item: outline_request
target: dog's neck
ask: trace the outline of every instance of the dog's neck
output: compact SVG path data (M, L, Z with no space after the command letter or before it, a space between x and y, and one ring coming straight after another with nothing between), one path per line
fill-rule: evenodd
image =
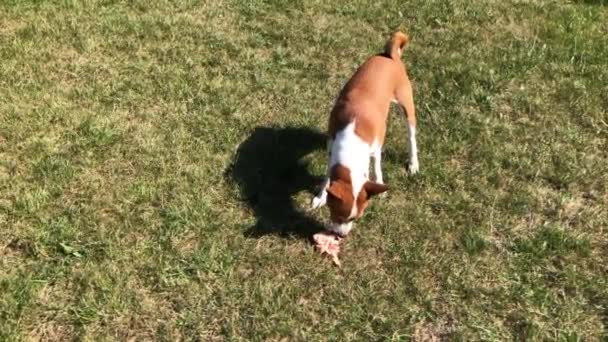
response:
M330 168L337 164L344 166L350 170L351 181L352 185L354 198L356 198L363 185L368 179L371 146L357 135L355 131L355 122L352 122L336 133L335 139L332 143L330 162Z

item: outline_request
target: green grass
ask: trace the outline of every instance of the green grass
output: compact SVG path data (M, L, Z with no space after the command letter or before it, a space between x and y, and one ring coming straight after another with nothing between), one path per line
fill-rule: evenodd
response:
M608 338L608 9L606 1L212 1L0 1L0 340L215 340L428 340L599 340ZM418 113L421 174L408 177L405 119L393 108L384 157L385 178L391 189L387 198L375 200L344 245L341 270L314 252L308 237L328 217L327 209L309 214L308 202L326 163L323 138L328 112L341 85L366 57L379 51L390 33L400 27L413 38L404 58L414 83Z

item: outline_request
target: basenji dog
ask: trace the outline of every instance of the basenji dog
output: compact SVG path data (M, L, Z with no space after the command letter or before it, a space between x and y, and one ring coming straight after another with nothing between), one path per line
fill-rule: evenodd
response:
M401 61L401 55L409 40L408 36L397 31L387 43L383 53L373 56L361 65L339 93L329 118L327 147L329 156L327 174L320 192L312 201L313 210L327 204L330 210L330 222L328 230L344 238L351 230L354 220L360 218L371 197L385 192L388 188L384 185L381 167L381 156L386 130L386 124L391 102L397 103L407 115L409 142L409 172L414 175L419 169L416 140L416 120L412 86L407 74L405 65ZM370 157L373 161L374 179L370 182L369 175Z

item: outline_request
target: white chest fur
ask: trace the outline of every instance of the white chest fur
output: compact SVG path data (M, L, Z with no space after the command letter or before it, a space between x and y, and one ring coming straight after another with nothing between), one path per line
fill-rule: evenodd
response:
M337 164L341 164L349 169L351 173L351 180L355 199L368 178L370 155L372 151L372 147L360 138L355 132L355 123L353 122L337 133L331 147L330 168Z

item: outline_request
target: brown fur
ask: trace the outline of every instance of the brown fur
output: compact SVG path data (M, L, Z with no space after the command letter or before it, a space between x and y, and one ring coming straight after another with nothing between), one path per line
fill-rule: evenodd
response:
M335 139L337 133L355 120L355 133L371 146L376 140L378 144L383 145L386 131L386 123L391 101L396 100L402 108L407 113L408 123L415 127L415 109L413 99L412 87L404 65L400 59L401 53L409 41L407 35L397 31L386 44L384 54L371 57L362 65L358 69L342 89L330 114L328 133L331 139ZM356 201L357 207L356 219L360 217L367 206L369 198L388 189L385 185L367 181L355 199L353 193L350 170L339 164L333 167L330 173L330 185L328 189L327 203L330 209L331 222L344 223L349 219L353 206Z
M351 214L352 207L355 202L351 181L350 170L342 165L338 164L332 167L330 179L332 180L328 190L328 194L327 203L330 209L330 218L333 222L342 223L347 221ZM389 189L386 185L368 181L366 182L356 198L357 208L356 218L360 218L367 206L369 199L373 196L384 192Z
M371 145L376 139L379 144L383 144L386 130L386 123L391 101L396 100L407 114L408 122L415 127L415 110L413 99L412 87L404 65L400 60L399 50L403 49L409 40L404 33L396 32L387 44L385 53L391 57L377 55L370 58L362 65L357 70L341 91L331 112L330 116L328 134L334 140L336 133L355 120L355 131L363 140Z
M350 170L342 165L338 164L332 168L330 178L332 180L329 188L327 189L328 193L327 203L330 210L330 219L334 222L344 223L350 215L352 206L354 199L352 187L351 183Z
M387 43L385 49L385 54L389 56L394 60L399 60L401 52L406 45L408 44L409 40L408 36L401 32L395 32L392 37Z

